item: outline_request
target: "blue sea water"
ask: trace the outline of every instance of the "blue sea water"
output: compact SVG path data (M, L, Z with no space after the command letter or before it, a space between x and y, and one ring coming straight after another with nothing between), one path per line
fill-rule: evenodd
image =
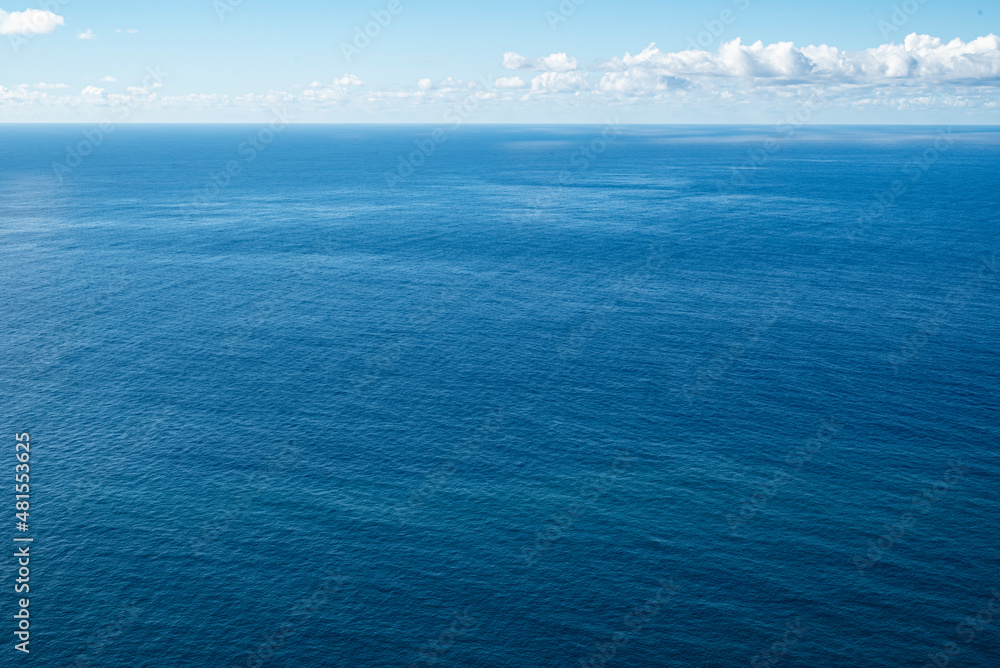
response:
M2 560L4 665L182 668L190 666L691 667L994 667L1000 664L1000 467L998 463L1000 356L1000 129L897 127L447 127L443 143L427 143L434 127L292 126L271 134L258 126L122 126L103 136L83 126L3 126L0 130L0 220L3 467L14 467L14 432L31 432L31 655L14 652L14 559ZM6 494L8 545L16 532L12 494Z

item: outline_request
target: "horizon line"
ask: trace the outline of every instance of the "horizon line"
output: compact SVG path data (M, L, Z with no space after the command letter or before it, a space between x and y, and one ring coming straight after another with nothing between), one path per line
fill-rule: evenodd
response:
M772 127L790 124L786 122L770 123L708 123L590 122L488 122L465 122L458 124L443 122L289 122L282 124L289 126L330 126L439 127L443 126L456 127L491 127L546 126L558 127L573 126L603 126L612 125L626 127ZM216 125L221 126L244 125L251 126L266 125L274 121L243 121L233 122L211 121L155 121L145 122L105 121L0 121L0 126L45 126L98 125L107 124L119 126L177 126L181 125L202 126ZM950 123L796 123L792 125L799 128L820 127L943 127L1000 128L1000 124Z

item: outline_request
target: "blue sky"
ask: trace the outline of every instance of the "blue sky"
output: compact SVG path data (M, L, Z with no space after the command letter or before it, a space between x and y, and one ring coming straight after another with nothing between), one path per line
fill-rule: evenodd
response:
M168 4L99 0L46 0L25 6L0 0L0 121L93 121L126 106L129 121L259 121L278 110L292 120L315 122L435 122L456 105L475 106L472 122L555 122L775 122L791 101L823 97L814 122L997 123L1000 81L1000 5L979 0L846 1L814 4L781 0L720 0L700 3L586 0L511 0L500 4L431 0L369 0L347 3L257 0L177 0ZM355 40L366 25L374 37ZM148 70L164 75L151 82Z

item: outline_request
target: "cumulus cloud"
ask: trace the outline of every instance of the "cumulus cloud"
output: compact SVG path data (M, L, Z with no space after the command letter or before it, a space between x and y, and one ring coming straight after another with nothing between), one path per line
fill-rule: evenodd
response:
M722 44L716 53L694 50L663 52L653 43L635 56L630 54L608 61L604 68L610 71L600 86L607 88L645 81L659 85L659 76L682 78L717 77L756 79L760 83L832 83L859 84L896 83L907 81L928 82L973 82L993 84L1000 83L1000 37L992 34L966 43L957 38L948 42L926 35L911 34L900 44L887 44L861 51L844 51L829 45L797 47L789 41L765 45L760 41L747 45L738 38Z
M525 83L518 75L513 77L505 77L496 79L493 86L498 89L519 89L527 87Z
M97 38L97 36L90 28L85 31L81 32L76 35L78 39L88 40L92 40Z
M12 89L0 86L0 106L15 105L33 105L43 103L47 101L47 94L40 91L32 91L23 86L18 86Z
M610 72L605 74L598 85L598 89L606 93L619 94L658 93L685 88L690 84L685 79L638 68L632 68L623 72Z
M360 78L355 75L345 73L342 77L333 80L333 84L341 86L363 86L364 82Z
M112 83L119 81L114 77L110 75L109 75L100 79L101 82L105 82Z
M88 86L81 91L81 96L85 98L99 98L103 99L106 95L106 91L102 88L97 87L93 86Z
M466 89L467 85L461 80L449 77L436 82L429 78L420 79L417 84L418 91L435 91L439 93L445 93L453 91Z
M65 25L64 18L49 11L33 9L28 9L24 11L7 12L0 9L0 34L11 35L31 35L52 33L57 27Z
M791 42L764 43L759 41L747 44L738 38L724 43L715 52L693 49L665 53L653 43L638 53L615 57L589 70L578 67L576 61L563 53L533 60L511 51L503 55L503 66L510 70L532 70L542 72L525 85L519 101L559 94L570 94L590 104L653 103L679 109L759 109L788 106L792 101L822 97L827 108L876 107L900 110L939 109L978 111L997 108L997 91L1000 86L1000 37L993 34L967 41L912 34L899 43L884 44L863 50L849 51L825 44L800 47ZM498 79L493 86L497 92L518 88L517 77Z
M537 92L576 92L585 90L589 88L589 82L586 73L577 71L570 72L546 72L535 77L531 82L531 90Z
M565 72L576 70L578 66L577 60L564 52L554 53L545 57L530 59L513 52L506 52L503 56L502 64L505 69L514 70L529 70L549 72Z

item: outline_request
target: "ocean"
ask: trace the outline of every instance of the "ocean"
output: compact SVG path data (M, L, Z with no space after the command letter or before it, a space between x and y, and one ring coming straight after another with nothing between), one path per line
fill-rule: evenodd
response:
M15 433L30 432L30 522L19 533L8 478L8 537L31 535L30 656L3 665L118 668L389 666L483 667L994 667L1000 664L999 459L1000 339L1000 129L979 127L497 126L265 126L1 126L0 133L4 466L15 466ZM3 570L5 642L16 643L15 559L7 557Z

